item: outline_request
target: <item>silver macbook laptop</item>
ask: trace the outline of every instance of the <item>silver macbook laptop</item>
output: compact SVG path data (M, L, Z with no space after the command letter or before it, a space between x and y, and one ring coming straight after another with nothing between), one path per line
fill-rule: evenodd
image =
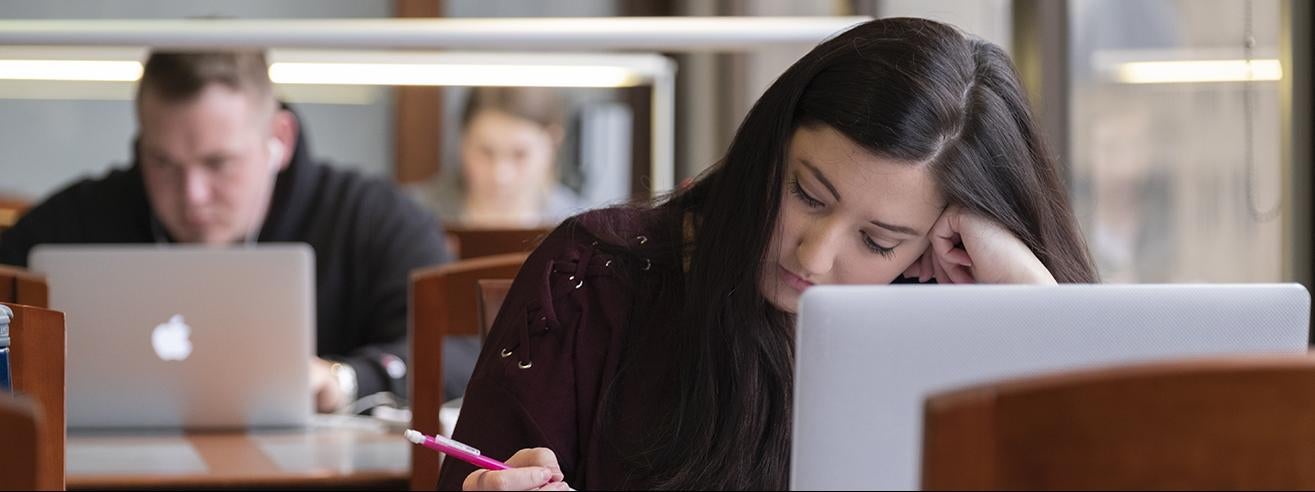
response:
M1310 294L1299 284L1256 284L1248 285L905 286L813 287L803 295L798 319L791 489L918 489L920 473L922 414L925 397L936 392L1032 373L1167 358L1242 353L1306 352L1310 313Z
M45 245L35 248L30 257L31 268L47 276L51 308L65 312L67 332L67 421L69 428L177 427L200 428L305 426L312 412L308 367L314 348L314 271L312 250L302 243L229 248L170 245Z

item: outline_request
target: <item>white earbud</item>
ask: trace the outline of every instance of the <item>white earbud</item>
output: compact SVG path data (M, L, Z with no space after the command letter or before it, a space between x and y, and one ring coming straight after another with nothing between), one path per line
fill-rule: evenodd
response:
M269 162L270 172L278 172L280 169L284 155L284 148L281 142L272 138L268 142Z

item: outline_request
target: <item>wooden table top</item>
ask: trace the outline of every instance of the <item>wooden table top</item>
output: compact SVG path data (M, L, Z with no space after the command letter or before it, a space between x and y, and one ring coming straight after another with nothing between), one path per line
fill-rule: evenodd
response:
M122 431L70 432L67 442L67 485L69 489L143 488L212 488L295 487L405 488L409 477L410 445L397 431L386 430L382 425L316 425L304 430L263 430L212 432Z

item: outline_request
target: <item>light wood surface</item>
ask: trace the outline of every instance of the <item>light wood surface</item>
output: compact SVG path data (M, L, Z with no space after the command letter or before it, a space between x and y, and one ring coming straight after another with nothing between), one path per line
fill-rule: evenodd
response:
M1315 358L1304 356L1274 356L1169 362L1033 377L933 395L926 403L923 452L923 488L967 490L1110 490L1315 489Z
M316 427L306 430L284 430L217 432L112 431L96 432L74 432L68 439L68 486L70 490L146 488L369 488L402 489L407 484L411 445L398 432L366 427Z

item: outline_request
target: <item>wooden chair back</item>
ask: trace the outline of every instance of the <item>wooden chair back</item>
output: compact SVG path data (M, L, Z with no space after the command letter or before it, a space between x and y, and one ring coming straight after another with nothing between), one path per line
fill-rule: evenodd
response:
M525 252L462 260L444 265L414 271L411 277L410 308L410 379L409 396L412 414L412 429L431 435L439 432L439 411L443 401L442 347L444 335L475 335L480 333L480 314L478 281L482 279L514 277L528 256ZM415 446L412 453L412 469L411 486L413 490L432 489L436 483L439 469L438 455L429 450Z
M15 303L44 308L49 306L48 286L44 276L19 267L0 265L0 302Z
M65 367L66 339L64 314L60 312L21 304L0 303L12 312L10 323L11 352L10 360L14 392L29 398L38 405L41 425L38 436L40 443L37 473L37 488L44 489L63 490L65 486L65 451L66 432L65 419L66 411L65 400L66 390Z
M0 444L0 485L0 490L38 490L39 467L43 449L39 437L41 428L40 413L37 406L26 397L0 393Z
M1315 489L1315 358L1304 356L1220 358L1146 364L1041 376L989 384L930 396L925 407L923 457L923 489L950 489Z
M552 230L547 228L513 229L496 229L463 227L455 225L450 225L445 229L449 239L449 244L457 258L464 260L474 258L514 253L527 253L533 250Z
M514 279L506 278L504 279L481 279L477 281L478 295L478 312L479 316L478 323L481 346L485 341L499 310L508 293Z

